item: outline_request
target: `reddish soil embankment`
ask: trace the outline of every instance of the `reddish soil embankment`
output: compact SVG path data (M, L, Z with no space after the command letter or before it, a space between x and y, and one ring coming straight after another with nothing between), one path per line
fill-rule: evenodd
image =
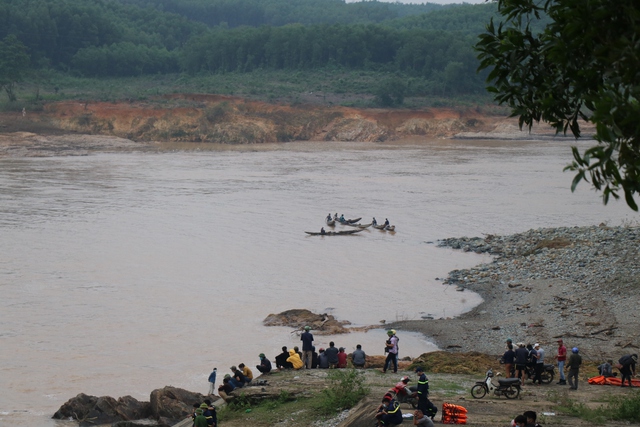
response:
M449 137L462 132L492 132L499 122L504 122L504 117L487 116L474 111L458 111L447 109L409 110L360 109L341 107L297 106L277 105L218 95L182 95L167 96L145 102L120 102L116 103L71 101L47 104L41 112L13 113L0 114L0 132L30 132L42 134L76 133L114 136L135 141L170 141L213 142L233 144L280 142L299 140L332 141L380 141L404 139L418 136L436 138Z

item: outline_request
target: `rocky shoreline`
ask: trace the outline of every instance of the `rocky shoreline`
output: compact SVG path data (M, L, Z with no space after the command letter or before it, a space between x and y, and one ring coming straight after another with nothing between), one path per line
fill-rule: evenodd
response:
M479 293L484 299L483 303L458 318L399 322L393 325L398 329L418 331L432 338L443 349L451 351L477 351L489 354L502 354L506 338L529 343L540 342L552 356L555 352L556 340L562 336L567 346L577 346L586 360L599 361L605 358L615 358L638 349L640 316L635 311L640 274L640 229L636 227L610 227L603 224L599 226L538 229L508 236L487 235L483 237L446 239L439 242L441 246L467 251L492 254L496 257L491 263L483 264L467 270L453 270L444 282Z

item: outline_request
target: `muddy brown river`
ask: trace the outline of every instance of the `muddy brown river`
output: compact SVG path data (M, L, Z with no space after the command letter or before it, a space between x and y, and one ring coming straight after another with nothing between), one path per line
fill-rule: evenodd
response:
M262 351L273 360L282 345L295 346L300 340L290 328L266 328L260 323L269 314L297 307L330 314L357 325L378 324L382 320L452 317L479 304L479 296L440 284L449 270L473 266L490 258L438 248L435 243L443 237L514 233L532 228L579 225L637 223L638 216L619 201L603 207L600 197L583 184L575 194L569 191L572 175L561 170L571 157L568 142L553 141L531 142L439 140L420 143L297 143L239 147L175 145L156 153L97 154L81 157L22 158L0 159L0 426L50 426L68 424L48 419L62 403L79 393L133 397L146 401L153 389L171 385L206 393L208 372L216 365L223 375L233 363L255 366ZM396 225L396 234L370 229L351 236L307 236L304 231L319 231L328 212L369 222L374 218ZM326 346L331 338L350 352L359 342L368 354L381 354L384 330L330 337L316 335L316 347ZM400 356L414 356L435 349L428 337L400 332Z

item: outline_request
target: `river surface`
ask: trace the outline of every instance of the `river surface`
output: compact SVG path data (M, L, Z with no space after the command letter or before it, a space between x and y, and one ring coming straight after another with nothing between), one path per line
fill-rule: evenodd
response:
M0 426L52 426L69 424L48 419L66 401L79 393L132 397L148 401L151 390L171 385L206 393L208 372L216 365L220 378L232 364L256 365L261 351L273 360L282 345L297 346L299 338L290 328L261 326L266 315L294 308L304 308L362 325L425 317L452 317L480 303L480 296L440 284L451 269L470 267L491 258L436 247L438 238L513 233L541 227L634 223L639 217L619 201L604 207L599 196L582 183L575 194L569 190L573 174L561 172L571 157L569 143L557 141L531 142L441 140L420 143L297 143L256 146L172 146L159 153L98 154L82 157L0 159ZM370 229L352 236L308 236L303 231L319 231L328 212L370 221L372 217L397 225L395 234ZM384 329L331 337L316 335L316 347L326 346L331 338L350 352L359 342L368 354L381 354ZM399 331L401 356L414 356L436 349L426 336Z

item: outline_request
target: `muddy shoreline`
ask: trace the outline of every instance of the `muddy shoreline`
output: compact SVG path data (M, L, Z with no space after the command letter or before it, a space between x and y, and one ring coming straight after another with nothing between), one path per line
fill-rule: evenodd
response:
M551 359L555 353L557 338L563 338L568 347L578 346L584 359L597 362L608 358L617 359L624 354L637 352L640 336L639 331L640 317L634 309L640 272L640 229L636 227L610 227L603 224L598 226L539 229L509 236L487 236L475 238L445 239L440 245L467 251L492 254L496 258L490 263L480 265L468 270L456 270L450 273L445 282L479 293L485 299L480 305L456 318L399 322L392 325L398 329L418 331L433 339L440 348L449 351L475 351L497 355L503 353L505 339L510 338L515 342L540 343Z

